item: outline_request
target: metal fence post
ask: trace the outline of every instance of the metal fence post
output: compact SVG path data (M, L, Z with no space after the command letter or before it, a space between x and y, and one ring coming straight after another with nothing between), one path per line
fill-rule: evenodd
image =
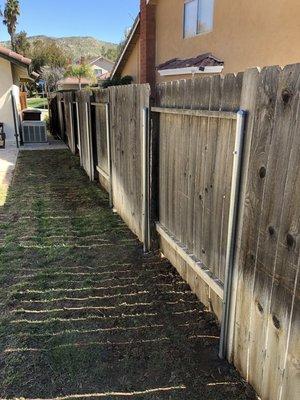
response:
M82 167L82 158L81 141L80 125L79 108L78 101L75 101L76 111L77 122L77 126L78 144L79 156L80 160L80 164Z
M227 240L226 261L224 291L220 341L219 352L219 357L224 359L227 355L232 328L234 315L234 306L235 296L232 292L233 286L232 284L234 260L236 248L236 232L238 215L238 211L240 192L240 185L242 165L242 161L244 138L246 111L240 109L237 114L236 132L234 154L233 170L231 186L230 204L228 228Z
M106 127L107 147L107 154L108 164L109 184L109 204L112 209L113 205L113 193L112 172L111 151L111 142L110 121L110 104L106 102L105 106L106 118Z
M149 110L148 106L143 108L142 129L142 183L143 203L142 207L143 225L143 244L144 252L148 252L150 249L150 211L149 207L150 189L150 153L149 155L150 149L149 120Z
M92 182L94 179L94 171L93 156L93 152L91 136L91 130L90 115L88 102L85 103L86 115L86 123L87 139L88 149L88 153L89 161L88 159L89 173L89 177Z

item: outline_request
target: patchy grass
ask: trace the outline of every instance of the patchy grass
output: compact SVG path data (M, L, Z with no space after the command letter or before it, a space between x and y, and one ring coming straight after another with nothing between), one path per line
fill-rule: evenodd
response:
M254 394L232 367L217 358L219 329L212 315L206 311L169 263L155 254L143 255L141 245L116 214L109 209L107 196L96 185L90 183L78 165L77 159L64 150L48 151L22 151L19 157L12 186L5 206L1 209L0 224L1 239L0 268L1 289L0 354L0 398L49 398L79 395L109 399L127 397L147 399L214 400L255 398Z
M27 99L27 103L28 107L41 109L45 109L48 107L48 103L47 98L35 97L33 98L29 98Z

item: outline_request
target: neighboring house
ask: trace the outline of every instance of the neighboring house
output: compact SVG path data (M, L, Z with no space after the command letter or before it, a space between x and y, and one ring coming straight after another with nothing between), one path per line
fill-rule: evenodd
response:
M79 78L73 77L67 77L62 79L57 82L57 86L58 90L62 90L66 91L71 90L78 90L80 89L80 85ZM81 78L81 88L83 88L93 83L91 79L83 78Z
M6 134L6 142L15 142L15 137L17 128L19 123L18 112L21 111L20 92L20 86L31 79L29 73L29 67L31 63L30 59L26 58L19 54L14 52L7 48L0 46L0 122L4 122L4 130Z
M120 76L131 75L136 83L153 83L164 81L190 77L196 74L238 72L254 66L283 65L300 61L299 45L300 29L299 17L300 13L300 0L294 0L192 0L141 0L140 13L135 22L128 37L122 52L113 69L112 76Z
M89 64L91 67L97 80L101 80L109 78L109 77L115 63L101 56L89 62Z

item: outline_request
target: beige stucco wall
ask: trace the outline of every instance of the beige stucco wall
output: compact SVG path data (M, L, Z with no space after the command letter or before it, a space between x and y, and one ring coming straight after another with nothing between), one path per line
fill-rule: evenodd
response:
M175 57L192 57L203 53L210 52L225 61L224 73L242 71L252 66L283 65L300 61L300 48L299 44L300 32L300 0L215 0L214 19L214 27L212 32L185 39L183 37L183 18L184 0L157 0L157 38L156 65ZM166 77L157 77L161 81L166 81Z
M124 76L128 75L133 77L134 84L139 82L140 74L140 40L138 40L134 46L126 63L122 71L122 76Z
M11 90L14 90L14 94L18 96L18 86L13 85L13 81L11 65L9 61L0 58L0 122L4 122L4 126L7 137L7 141L15 142L15 131L13 114L12 105L11 94Z

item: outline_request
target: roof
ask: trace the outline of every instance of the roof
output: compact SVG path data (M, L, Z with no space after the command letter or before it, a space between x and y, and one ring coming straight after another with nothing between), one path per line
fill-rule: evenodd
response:
M105 80L109 78L110 78L111 75L110 72L106 72L108 73L105 73L97 77L98 80Z
M203 69L208 66L220 66L224 65L224 62L216 57L210 53L206 53L192 58L182 59L174 58L163 63L157 66L158 71L159 70L176 69L192 67L198 67L200 71L202 69Z
M118 74L119 70L125 65L133 48L137 42L139 38L140 30L140 14L139 14L136 19L128 35L122 51L117 60L115 63L114 67L111 74L111 78Z
M102 56L99 57L89 62L90 65L94 65L100 68L102 68L110 72L111 71L112 71L114 64L115 63L111 61Z
M58 85L76 85L78 84L79 86L79 78L75 77L67 77L62 79L57 82ZM91 82L92 81L86 78L81 78L81 84L85 85L86 84L90 84Z
M28 67L31 63L31 60L13 51L8 48L1 46L0 47L0 57L4 58L13 63L17 64L21 64Z

